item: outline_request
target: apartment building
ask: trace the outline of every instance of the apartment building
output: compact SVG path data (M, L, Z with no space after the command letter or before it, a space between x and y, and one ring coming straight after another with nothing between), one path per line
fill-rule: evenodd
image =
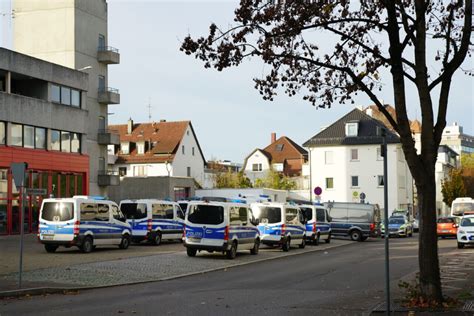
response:
M108 86L108 65L120 63L120 55L117 49L109 46L108 41L107 18L107 2L103 0L63 0L59 1L49 0L42 1L20 0L13 0L13 15L13 49L18 52L73 69L79 70L88 75L87 85L84 89L83 104L82 110L87 111L86 129L83 135L82 147L89 157L89 192L94 195L107 195L107 186L119 184L119 177L109 172L107 166L107 146L120 144L119 136L107 130L109 104L120 104L120 95L118 90ZM51 96L61 100L69 98L69 91L59 86L52 86ZM81 120L71 115L68 120L70 124Z

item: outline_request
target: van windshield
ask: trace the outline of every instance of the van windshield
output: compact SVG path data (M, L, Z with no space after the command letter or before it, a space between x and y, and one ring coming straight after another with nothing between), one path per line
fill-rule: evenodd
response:
M145 203L123 203L120 205L120 209L127 219L141 219L147 217L147 208Z
M311 221L313 217L312 212L312 208L302 207L300 207L301 210L306 220Z
M43 206L41 218L48 221L52 221L56 222L72 220L74 217L74 207L73 203L69 202L44 202Z
M254 213L255 217L259 219L261 223L265 224L266 223L278 223L282 221L282 219L281 215L282 211L280 207L268 207L262 206L264 207L259 207L255 209L254 208Z
M474 203L470 202L466 202L468 203L453 203L452 206L452 214L456 216L463 216L464 212L469 211L474 211Z
M224 220L224 209L222 206L208 205L193 205L189 207L188 218L189 222L197 224L205 224L216 225L222 223Z

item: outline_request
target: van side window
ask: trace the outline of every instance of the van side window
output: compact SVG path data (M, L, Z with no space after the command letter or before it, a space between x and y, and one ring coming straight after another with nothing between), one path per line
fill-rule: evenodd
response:
M289 208L287 209L286 210L286 222L289 224L298 224L298 214L297 209Z
M88 221L95 220L97 213L97 204L91 203L81 203L80 206L81 221Z
M301 211L302 211L305 218L305 219L309 221L313 219L312 210L313 212L312 208L308 207L301 207ZM316 220L319 221L319 219Z
M172 219L174 218L173 209L173 205L165 204L153 204L152 207L152 215L154 219Z
M96 216L96 220L101 221L108 221L110 217L109 206L110 205L104 204L99 204L98 207L98 212Z
M300 223L304 223L305 220L304 215L301 210L298 212L298 218Z
M230 225L239 225L241 224L239 208L237 207L232 207L231 206L229 214L230 216L229 222L230 220Z
M316 218L317 222L324 222L326 221L325 214L325 209L318 209L320 208L316 209Z
M123 203L120 205L120 209L123 215L128 219L139 219L146 218L147 216L147 205L144 203Z
M183 219L185 218L185 216L181 208L182 207L177 206L179 207L176 207L177 211L177 217Z
M239 210L239 216L242 223L247 223L248 219L248 209L244 207L240 207Z
M112 215L114 219L124 222L126 221L126 219L124 215L122 213L115 204L111 206L112 211Z

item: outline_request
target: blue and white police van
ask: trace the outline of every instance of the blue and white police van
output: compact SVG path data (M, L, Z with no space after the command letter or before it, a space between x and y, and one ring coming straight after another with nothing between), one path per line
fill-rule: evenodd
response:
M298 244L300 248L304 248L306 243L306 221L301 210L298 206L285 203L267 202L262 203L252 203L251 208L255 217L259 222L258 226L263 244L273 246L281 246L283 251L289 251L292 244Z
M105 245L117 245L122 249L126 249L129 247L131 238L131 228L126 219L115 202L106 200L98 197L80 196L75 196L71 198L52 198L44 199L41 206L39 217L39 228L38 237L40 242L43 243L46 251L51 253L56 251L59 246L69 247L76 246L86 253L91 252L96 246Z
M330 219L327 208L322 205L298 205L302 211L306 221L306 241L315 244L317 246L322 238L326 243L330 243L331 237L331 232Z
M250 250L250 253L254 255L258 254L260 245L260 235L257 227L258 223L252 213L250 207L246 204L241 203L221 202L191 201L188 205L185 222L185 231L183 241L186 248L188 256L194 257L198 251L221 252L231 259L235 259L237 251L242 250Z
M138 243L145 240L155 245L159 245L162 240L181 240L183 235L184 221L184 214L178 203L170 201L153 199L137 199L135 200L122 200L120 203L120 209L127 219L132 228L132 241Z

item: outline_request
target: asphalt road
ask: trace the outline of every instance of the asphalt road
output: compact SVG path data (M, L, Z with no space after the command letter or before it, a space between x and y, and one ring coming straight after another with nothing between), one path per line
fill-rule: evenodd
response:
M384 245L383 240L378 239L361 243L355 243L326 251L309 253L212 272L168 281L87 291L77 294L25 298L21 300L0 301L0 315L176 315L234 315L255 314L300 315L307 313L322 315L365 315L384 298L384 266L383 255ZM391 271L392 291L398 291L398 280L412 274L417 270L417 238L405 238L403 239L391 239ZM455 240L440 241L440 253L444 254L455 251Z

